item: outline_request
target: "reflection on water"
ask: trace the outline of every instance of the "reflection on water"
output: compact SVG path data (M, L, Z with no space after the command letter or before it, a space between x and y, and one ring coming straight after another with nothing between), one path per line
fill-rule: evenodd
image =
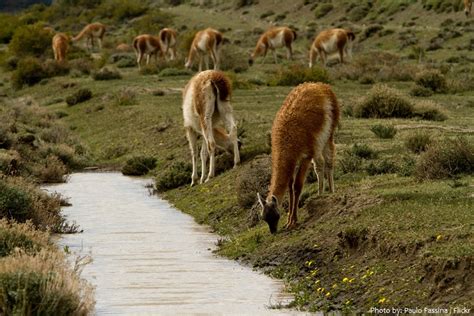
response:
M266 306L290 300L289 296L282 293L282 284L235 262L216 257L211 251L218 237L207 232L205 228L196 224L191 217L173 208L165 201L149 195L145 186L147 180L125 177L117 173L80 173L71 175L69 183L48 187L47 191L56 191L70 198L72 206L63 209L69 220L75 220L85 232L81 234L65 235L60 243L68 246L74 253L91 255L94 261L85 267L82 275L96 286L96 310L97 314L198 314L242 314L253 315L294 313L287 310L268 310Z

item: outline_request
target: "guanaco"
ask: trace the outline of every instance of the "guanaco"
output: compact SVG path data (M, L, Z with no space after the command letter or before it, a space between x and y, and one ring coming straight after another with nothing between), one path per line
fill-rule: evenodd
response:
M198 32L195 36L191 45L188 56L186 60L185 67L190 70L196 58L199 58L199 72L203 71L202 70L202 64L204 59L206 69L209 69L209 65L208 56L210 55L214 65L214 70L218 70L220 65L220 50L223 43L223 34L216 30L211 28L206 29Z
M272 172L269 193L265 200L257 193L258 200L262 208L260 217L268 223L271 234L276 233L280 216L278 205L282 202L285 192L289 189L289 213L286 227L290 229L296 226L299 199L305 179L307 170L314 158L319 185L319 193L321 194L324 187L324 177L328 179L330 192L334 192L333 170L335 155L334 133L339 121L340 112L337 99L329 85L320 83L304 83L293 89L286 98L282 106L276 115L273 123L271 136L272 152Z
M54 59L58 62L61 63L65 61L67 52L69 47L69 36L63 33L57 33L52 39L52 46L54 55Z
M197 139L199 135L203 135L203 143L201 149L201 162L202 166L200 184L209 181L215 174L215 156L216 146L234 153L234 168L240 163L239 146L239 142L237 138L237 129L232 112L232 106L230 100L232 91L230 79L223 73L215 70L206 70L195 75L186 86L183 92L183 109L184 125L192 156L192 179L191 186L195 185L198 178L197 167ZM207 164L208 158L210 162L209 171L206 178ZM219 123L223 123L225 129L219 126Z
M464 12L467 18L468 17L471 15L472 5L472 0L464 0Z
M177 32L175 30L168 28L163 28L159 33L159 39L160 39L163 52L165 58L167 58L169 52L170 58L172 60L176 59L176 46L177 42L176 40L177 36Z
M141 62L145 54L147 58L146 63L148 66L150 59L152 55L155 57L155 62L156 64L158 55L163 56L163 50L160 41L159 37L147 34L143 34L136 37L133 41L133 47L135 51L137 58L137 63L140 70L141 66Z
M84 37L86 37L86 45L89 49L89 41L91 51L94 47L94 39L97 38L99 44L99 48L102 49L102 42L106 31L106 27L103 23L95 22L97 23L93 23L86 25L78 35L72 38L72 41L75 42L80 40Z
M355 39L355 35L352 31L338 28L334 29L324 30L317 35L312 44L309 53L309 67L312 67L317 56L321 58L323 65L326 65L327 56L334 53L338 53L340 61L343 64L345 55L350 58L352 54L352 43Z
M287 27L273 27L268 30L262 34L258 41L254 50L249 59L249 64L252 65L256 57L263 55L262 65L264 63L268 50L268 49L272 50L274 57L275 63L277 63L277 58L276 49L282 47L286 47L287 51L287 58L291 61L293 53L292 48L292 43L297 39L297 35L295 31Z

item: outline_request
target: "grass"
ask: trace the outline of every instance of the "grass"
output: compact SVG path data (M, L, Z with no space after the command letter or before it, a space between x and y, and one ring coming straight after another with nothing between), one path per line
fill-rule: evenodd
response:
M437 111L432 111L432 103L417 107L418 102L407 96L413 87L413 75L425 67L439 67L448 84L454 78L472 79L470 66L451 64L448 68L441 62L458 53L447 47L466 45L468 35L447 40L439 50L426 52L421 61L406 59L413 47L401 48L399 36L414 16L422 16L425 27L411 26L422 48L442 29L437 25L448 16L458 21L458 13L446 13L441 19L435 12L408 1L398 3L387 1L378 2L370 12L376 19L395 18L387 21L369 21L365 2L357 9L354 2L345 6L335 4L331 12L320 19L323 24L344 23L343 17L362 21L354 26L358 36L363 31L360 25L382 25L394 32L381 37L379 31L355 46L353 63L331 66L314 76L301 66L295 71L286 71L295 62L278 65L257 63L248 69L240 67L232 79L237 82L232 98L236 120L246 132L242 149L242 166L219 174L207 184L188 187L191 178L189 148L182 129L181 91L191 76L178 65L160 66L145 77L135 68L119 68L121 80L95 81L81 75L50 79L42 85L27 86L18 91L8 91L8 74L0 74L9 97L19 101L30 98L53 113L61 113L61 119L86 145L94 164L119 169L132 156L156 157L158 167L152 171L158 186L167 191L162 195L177 207L224 236L217 252L225 256L241 260L285 280L296 295L295 305L311 311L339 309L366 312L370 306L426 306L436 304L455 306L468 304L473 295L466 272L452 267L462 266L474 256L472 228L465 223L472 223L472 198L468 184L472 182L472 171L456 174L455 179L420 181L411 174L423 155L414 155L403 143L416 129L431 134L435 138L455 138L463 134L468 144L473 142L472 119L473 90L460 87L449 93L433 93L432 84L425 90L412 93L435 104ZM317 184L305 184L303 195L305 200L298 214L300 226L292 231L281 230L276 236L269 235L263 225L252 221L257 186L249 169L266 176L253 166L262 158L257 156L269 153L268 136L274 116L289 91L300 80L329 80L344 110L352 108L356 117L343 117L336 136L337 158L335 177L336 193L317 196ZM241 48L253 48L261 30L269 27L260 15L272 9L277 17L287 10L285 21L300 28L294 49L296 61L307 64L307 46L315 34L305 30L307 22L314 19L315 10L294 10L293 4L284 2L277 9L270 1L262 0L250 6L247 15L233 15L186 5L162 10L173 15L176 28L186 25L188 33L203 26L203 21L212 21L212 26L227 30L224 35ZM377 112L378 102L370 104L376 115L358 115L356 105L371 92L371 84L383 82L386 86L377 90L382 101L395 99L395 105L411 105L407 115L387 115ZM65 81L75 85L74 89L90 89L94 98L78 106L68 107L63 100L74 91L69 88L57 88ZM93 109L125 90L134 91L133 106L103 106L99 112ZM75 66L82 73L93 72L90 61L84 59ZM231 156L219 155L217 162L231 162ZM390 128L371 131L370 126L385 126ZM450 113L441 120L437 113ZM360 145L354 151L354 144L367 144L367 148ZM185 57L186 51L182 48L179 53ZM250 20L242 24L242 16ZM382 6L385 10L375 14ZM389 138L395 129L395 137Z

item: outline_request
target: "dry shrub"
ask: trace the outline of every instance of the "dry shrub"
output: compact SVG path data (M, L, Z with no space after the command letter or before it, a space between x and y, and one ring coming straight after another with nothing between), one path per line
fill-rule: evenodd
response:
M92 75L93 79L98 81L111 80L121 79L122 77L119 71L116 69L105 67L104 67Z
M426 151L419 158L416 165L415 174L416 177L421 180L432 179L454 178L460 174L472 174L474 170L474 144L465 138L459 137L454 139L445 139L431 144Z
M11 255L16 251L20 250L25 253L34 254L38 252L42 249L53 249L54 246L51 242L48 233L37 230L35 228L31 222L23 223L16 223L12 221L10 222L5 219L0 219L0 258Z
M433 91L431 89L417 85L413 85L415 86L410 90L410 94L411 96L422 97L428 97L432 95L433 93Z
M257 157L248 164L239 174L237 181L237 198L239 206L243 208L250 208L256 202L256 194L259 193L264 197L268 194L268 189L271 177L271 160L270 156L266 155Z
M416 103L414 107L413 116L424 120L437 121L443 121L448 118L445 112L438 104L431 100L423 100Z
M431 137L429 134L421 132L417 132L408 136L405 141L405 146L412 152L418 154L426 150L431 143L432 141Z
M329 76L327 71L323 68L316 66L312 68L307 67L299 64L295 64L288 66L281 66L274 75L269 78L268 84L271 86L292 86L300 84L306 82L318 82L329 83Z
M72 60L69 63L71 69L75 70L81 74L82 75L88 75L93 71L94 67L93 61L89 58L80 58Z
M76 105L76 104L84 102L92 98L92 93L90 89L84 88L77 91L71 95L66 98L66 103L70 106Z
M154 157L140 156L136 156L138 157L133 157L127 160L126 163L122 168L122 174L132 176L141 176L146 174L152 170L156 167L157 159Z
M61 183L66 181L66 177L67 169L63 162L57 157L53 155L49 155L46 159L43 165L38 166L35 174L40 181L44 183Z
M425 70L416 74L415 79L415 83L420 86L430 89L434 92L446 92L447 87L447 83L446 79L442 73L438 70Z
M54 60L46 60L43 64L43 69L47 77L63 76L68 74L70 70L70 68L68 64L64 63L60 63Z
M0 309L6 315L27 315L33 313L39 315L88 315L93 312L94 303L92 286L80 279L78 271L70 268L70 264L61 253L42 250L35 256L20 253L0 260Z
M409 118L413 116L413 105L411 101L399 91L382 84L377 84L369 91L363 100L355 105L354 110L354 116L361 118Z
M137 94L135 90L130 88L124 88L114 94L114 101L115 105L122 106L124 106L136 104L137 100Z

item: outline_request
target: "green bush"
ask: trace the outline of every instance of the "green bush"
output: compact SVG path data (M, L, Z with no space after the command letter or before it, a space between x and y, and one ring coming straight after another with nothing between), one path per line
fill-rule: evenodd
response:
M0 219L0 258L11 255L12 254L19 249L26 253L31 254L37 253L42 249L47 249L52 247L52 244L49 239L49 234L36 230L31 222L24 224L10 222L5 219Z
M47 77L47 75L38 59L33 57L27 57L19 61L17 68L12 74L11 78L11 82L12 86L16 89L21 89L25 85L33 85L39 82L43 79Z
M316 8L315 13L315 17L317 18L321 18L325 16L331 11L335 8L334 7L331 3L322 3Z
M405 141L405 146L412 152L418 154L426 150L428 147L432 142L431 136L426 133L418 132L408 136Z
M378 124L373 126L372 126L370 130L377 136L380 138L385 139L389 139L393 138L396 134L397 133L397 129L394 127L390 125L386 126L384 125Z
M122 174L130 176L139 176L147 174L148 172L152 170L156 167L157 159L153 157L138 156L130 159L126 161L126 164L122 168Z
M363 161L363 159L357 156L350 150L344 150L339 161L339 163L344 174L345 173L350 173L360 171L362 167Z
M68 261L59 252L43 251L33 256L22 254L13 255L0 260L0 276L1 310L4 315L28 315L32 314L39 315L87 315L92 313L94 305L93 292L92 287L80 279L76 271L72 270Z
M415 83L420 86L431 90L434 92L446 92L447 84L446 79L442 73L438 70L426 70L416 74L415 79Z
M145 15L133 21L132 24L133 29L139 34L154 34L158 35L159 32L162 28L167 27L173 23L173 16L170 14L158 9L151 10Z
M97 10L97 13L103 17L109 18L118 21L122 21L138 17L144 14L148 11L148 6L144 3L140 1L128 0L106 0L108 1L103 1Z
M182 186L183 185L191 183L192 165L190 164L179 161L174 163L167 169L163 172L161 176L157 177L155 184L157 191L161 192L165 191Z
M93 79L98 81L111 80L121 79L122 77L119 71L115 69L110 69L106 67L103 68L93 74Z
M433 93L434 92L430 89L422 86L416 85L410 90L410 94L411 96L422 97L428 97L432 95Z
M248 57L246 53L236 45L230 45L225 44L221 50L220 61L221 59L220 69L226 71L233 71L236 73L240 73L248 70L249 66L248 61Z
M18 16L4 13L0 13L0 43L9 43L13 36L15 31L22 23L19 18Z
M369 163L369 164L366 168L367 173L370 175L375 175L391 173L395 173L398 171L398 167L393 161L385 159L381 160Z
M84 88L77 91L71 95L66 98L66 103L70 106L76 105L76 104L84 102L92 98L92 93L90 89Z
M43 26L39 24L34 25L30 25L20 26L15 32L9 44L9 50L11 54L17 56L21 57L30 56L37 56L35 57L43 56L51 54L51 49L52 35L49 31L45 30Z
M432 144L428 148L418 159L415 170L415 177L421 180L432 179L454 178L460 174L472 174L474 170L474 144L465 138L459 137L454 139L445 139Z
M371 148L366 144L360 144L356 143L352 146L351 153L354 155L360 158L365 159L374 159L378 156L376 151Z
M5 180L0 179L0 218L13 219L20 222L25 222L28 218L28 214L32 206L32 201L29 195L19 188L11 185L4 181Z
M416 103L414 109L413 116L424 120L437 121L443 121L448 118L443 109L438 105L434 102L430 100L424 100Z
M362 101L355 105L354 110L354 116L361 118L409 118L413 116L413 105L411 101L397 90L389 87L383 84L377 84L371 89Z
M75 59L70 61L69 64L71 69L76 70L81 74L84 75L89 75L92 71L94 68L93 62L88 58L78 58L80 59Z
M317 66L310 68L300 65L294 64L289 66L281 66L273 76L269 78L268 84L271 86L294 86L306 82L318 82L329 83L329 76L327 71L323 68Z

